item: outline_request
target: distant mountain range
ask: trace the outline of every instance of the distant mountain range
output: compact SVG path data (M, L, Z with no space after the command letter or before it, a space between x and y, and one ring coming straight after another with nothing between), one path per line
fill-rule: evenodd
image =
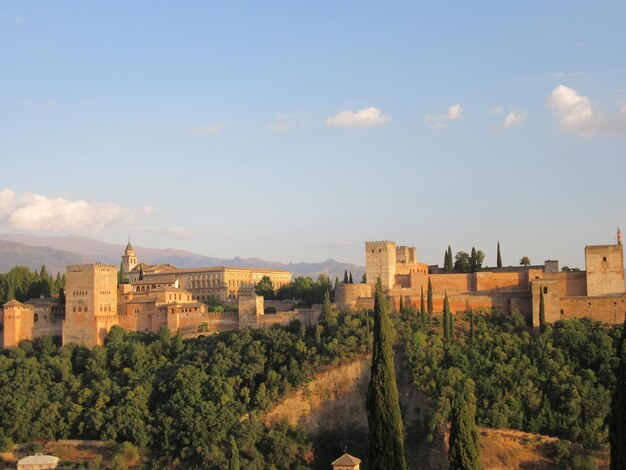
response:
M0 272L6 272L16 265L27 266L32 269L38 269L44 264L49 273L65 272L65 266L69 264L82 264L96 261L118 265L126 245L111 244L87 237L73 235L61 236L42 236L19 234L0 234ZM137 253L139 261L151 264L172 264L181 268L222 266L283 269L290 271L296 276L309 276L314 278L323 273L329 275L333 280L335 276L343 279L344 271L352 272L355 282L359 282L365 271L364 267L331 259L318 263L291 263L287 264L254 258L241 258L225 259L205 256L184 250L172 249L156 249L133 245Z

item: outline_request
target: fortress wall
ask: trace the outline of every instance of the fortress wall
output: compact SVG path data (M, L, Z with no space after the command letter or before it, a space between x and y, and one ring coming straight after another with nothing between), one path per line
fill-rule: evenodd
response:
M560 314L561 319L570 318L579 318L588 317L610 324L620 324L624 322L626 311L626 296L605 296L603 297L575 297L561 298L560 305L561 309Z
M374 294L374 287L370 284L338 284L335 293L334 302L338 309L343 313L361 309L359 299L372 297Z
M544 274L544 279L557 280L559 291L562 296L587 296L586 275L585 271L580 272L570 272L548 273Z
M474 290L472 289L473 283L473 274L432 274L430 277L434 293L440 294L448 293L448 295L468 292Z
M505 290L507 289L516 290L528 289L528 280L527 273L522 271L523 272L478 272L473 275L476 277L476 291Z
M269 328L273 325L278 324L278 325L287 326L291 321L298 320L305 326L312 326L317 322L321 313L321 308L312 308L310 309L297 309L293 311L274 314L267 314L259 318L259 328Z
M586 280L587 284L587 295L592 296L598 296L610 294L624 294L625 290L624 277L623 245L602 245L600 246L589 246L585 247Z

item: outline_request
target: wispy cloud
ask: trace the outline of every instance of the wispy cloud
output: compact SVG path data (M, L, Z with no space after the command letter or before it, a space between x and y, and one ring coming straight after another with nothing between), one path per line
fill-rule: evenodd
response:
M589 74L583 71L576 71L574 72L552 72L548 75L553 78L590 78Z
M13 21L17 24L20 25L23 23L23 16L19 15L15 17Z
M225 123L218 123L202 126L198 126L190 128L190 132L192 135L205 136L213 136L217 135L221 133L225 127Z
M425 116L425 120L431 128L436 129L443 129L447 128L447 121L454 121L463 119L464 115L464 110L460 104L455 104L450 107L445 115L429 114Z
M626 106L622 107L619 113L615 114L594 113L591 101L588 97L580 95L575 89L562 85L558 85L546 99L546 104L555 114L558 118L562 130L575 133L579 135L588 136L604 134L626 134Z
M328 117L326 120L326 125L330 127L368 127L385 124L390 120L390 116L382 114L381 110L375 107L369 107L354 111L343 111L334 116Z
M526 121L526 113L521 113L509 112L506 116L502 125L503 129L508 129L519 125Z
M490 109L491 114L496 115L500 114L503 110L502 106L495 106Z
M296 114L288 114L278 113L274 118L273 122L269 126L269 130L273 132L287 132L287 131L303 127L307 122L305 118L301 117Z
M150 206L139 209L130 209L111 203L91 203L81 200L70 200L63 198L50 198L46 196L32 193L18 193L8 189L2 189L0 193L0 225L7 225L16 230L54 232L74 232L78 231L97 232L110 225L127 224L135 223L139 219L153 212Z

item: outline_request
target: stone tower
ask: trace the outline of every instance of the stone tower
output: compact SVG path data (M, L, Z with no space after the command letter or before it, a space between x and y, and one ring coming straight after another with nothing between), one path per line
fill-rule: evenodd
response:
M85 265L72 265L66 267L66 287L65 291L66 299L65 321L63 323L63 345L72 342L90 347L101 344L112 326L118 323L117 304L117 266L96 263Z
M587 296L597 296L617 294L624 294L625 289L623 247L621 244L611 245L585 246L585 259L587 291Z
M124 278L128 279L129 274L137 265L137 257L134 249L132 246L129 237L129 241L125 249L124 255L122 257L122 270Z
M395 243L390 241L374 241L365 243L366 259L366 275L367 283L375 285L378 278L380 278L384 292L393 287L395 282L397 252Z

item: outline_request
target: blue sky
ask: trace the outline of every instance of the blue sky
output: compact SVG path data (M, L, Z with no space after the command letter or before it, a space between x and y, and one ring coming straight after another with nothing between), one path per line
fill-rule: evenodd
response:
M626 64L624 60L626 3L622 2L273 2L0 2L0 232L52 234L76 233L120 243L130 234L137 245L184 248L215 257L257 257L280 261L319 261L330 257L363 265L363 241L385 239L416 246L421 261L441 264L445 247L469 251L473 245L487 253L486 264L495 264L495 245L501 240L505 264L516 264L525 254L538 263L549 258L582 268L584 244L613 243L617 225L626 226L623 207L626 199Z

